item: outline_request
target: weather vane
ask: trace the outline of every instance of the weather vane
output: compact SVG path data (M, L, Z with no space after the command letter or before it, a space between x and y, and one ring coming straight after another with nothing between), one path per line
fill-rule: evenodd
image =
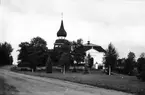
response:
M61 14L61 18L63 19L63 11Z
M90 41L90 36L88 36L88 41Z

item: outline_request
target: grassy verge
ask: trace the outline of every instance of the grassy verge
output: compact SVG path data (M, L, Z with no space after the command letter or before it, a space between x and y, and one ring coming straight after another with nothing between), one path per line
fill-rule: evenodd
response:
M17 91L15 87L11 86L6 83L5 82L4 78L2 77L0 77L0 95L15 95Z
M52 78L63 80L79 83L84 84L95 86L103 88L116 90L130 93L136 93L138 95L145 95L145 82L142 82L138 80L135 76L116 75L112 75L110 76L106 75L100 71L91 71L91 73L89 74L83 74L83 72L71 73L73 72L68 72L65 74L63 74L55 70L54 69L52 74L48 74L43 71L29 72L31 71L19 71L15 69L13 69L11 70L19 73L20 73L36 76Z

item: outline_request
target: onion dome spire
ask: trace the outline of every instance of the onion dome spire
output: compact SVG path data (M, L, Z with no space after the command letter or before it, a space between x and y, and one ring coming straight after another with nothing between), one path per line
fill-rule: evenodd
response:
M67 35L66 31L65 31L63 23L63 19L61 21L61 25L59 31L57 33L57 37L66 37ZM63 13L62 16L63 17Z

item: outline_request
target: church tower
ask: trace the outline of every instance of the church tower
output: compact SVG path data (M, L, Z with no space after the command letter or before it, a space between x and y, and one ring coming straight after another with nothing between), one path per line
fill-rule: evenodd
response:
M61 48L63 44L64 45L66 43L68 43L68 40L65 39L67 35L67 33L64 28L63 19L64 18L62 18L60 27L57 33L57 35L58 39L55 41L54 46L54 50L56 50L57 48L57 50Z

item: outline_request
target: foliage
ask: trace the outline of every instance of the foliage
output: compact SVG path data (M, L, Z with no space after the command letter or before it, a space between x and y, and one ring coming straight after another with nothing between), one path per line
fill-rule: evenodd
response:
M145 53L143 53L145 52L141 53L140 58L145 58Z
M129 60L130 58L133 62L135 59L135 53L131 52L129 52L128 57Z
M28 42L21 42L19 45L20 49L17 51L19 51L18 60L22 61L19 63L23 64L25 61L30 63L30 67L32 68L36 68L36 66L45 66L46 61L47 59L48 53L48 49L46 45L47 45L46 41L43 39L39 37L35 37L31 39L30 43Z
M93 57L90 57L89 62L89 68L92 68L93 67L93 63L94 61Z
M6 42L2 43L0 43L0 62L1 64L0 65L5 65L12 64L13 60L12 56L11 55L11 51L12 53L13 49L11 45L12 44L10 44Z
M143 65L145 65L145 58L138 58L137 63L138 63L137 67L138 71L138 73L141 73L143 70Z
M69 41L65 39L58 39L57 41L62 43L62 45L58 47L56 47L52 50L51 54L52 62L53 60L54 64L52 64L56 66L61 64L59 64L60 62L59 61L61 57L62 54L65 53L70 53L71 49L71 45L70 41Z
M141 72L139 76L142 81L145 81L145 71Z
M55 50L51 50L50 56L52 61L55 63L58 63L59 60L61 55L60 55L58 51ZM52 64L55 65L59 65L57 64Z
M28 51L29 47L30 49L30 44L27 42L21 42L19 45L20 49L17 51L19 51L18 60L24 61L24 59L25 61L28 56L29 49Z
M83 43L83 39L79 38L81 39L77 39L77 44L82 45Z
M66 52L62 53L59 61L59 65L63 67L65 66L65 70L68 70L71 64L71 60L70 57L71 57L70 53L64 53Z
M145 80L145 53L141 53L140 58L138 58L137 63L137 68L139 75L137 76L138 78L143 80L144 82Z
M105 67L109 68L110 65L111 69L113 69L114 71L115 65L116 63L118 58L118 54L114 46L110 43L108 46L108 49L107 49L103 59L105 66Z
M40 64L39 62L38 66L45 66L46 60L47 60L48 52L47 44L45 40L39 37L34 37L36 38L31 39L30 44L33 48L33 49L32 53L35 54L37 54L39 59L39 60Z
M47 42L43 39L40 37L33 37L35 38L31 39L30 44L31 42L32 46L37 47L41 47L46 48Z
M52 62L50 56L48 56L46 64L46 73L52 73Z
M126 63L125 64L126 59L124 58L120 58L122 59L118 59L117 62L116 67L115 65L115 70L119 73L124 74L125 73L124 70Z
M71 47L71 43L68 41L64 41L66 42L62 45L61 50L62 52L69 53L71 48L69 47Z
M85 51L84 52L84 47L82 43L82 39L78 39L77 42L73 41L72 44L72 49L71 53L73 57L73 58L77 63L77 64L82 61L84 61Z
M129 52L128 55L128 57L125 62L126 63L125 67L124 71L125 69L125 74L132 75L133 73L133 71L135 63L135 54L133 52Z
M103 69L103 65L99 64L98 67L99 70Z

